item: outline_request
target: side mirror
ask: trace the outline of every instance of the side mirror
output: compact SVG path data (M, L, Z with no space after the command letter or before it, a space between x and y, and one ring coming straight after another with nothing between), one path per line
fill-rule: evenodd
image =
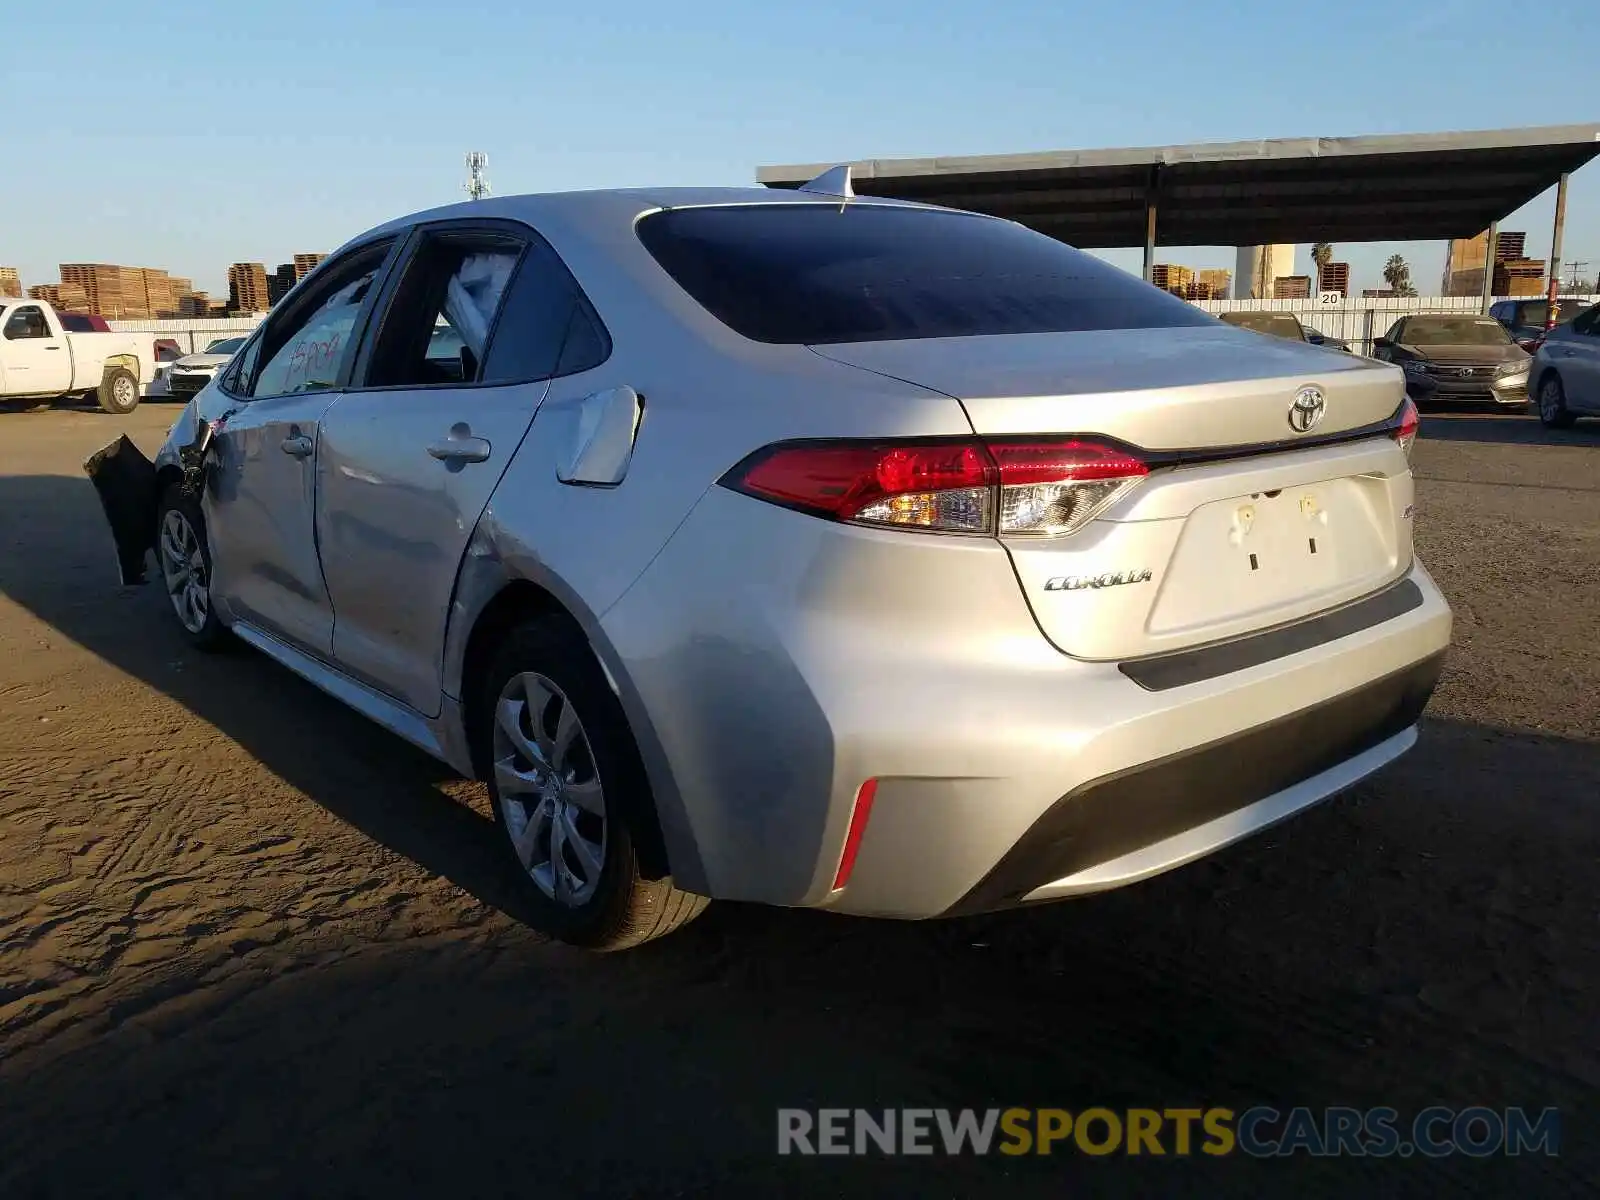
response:
M1373 344L1375 349L1391 349L1394 343L1388 337L1378 337L1374 339Z

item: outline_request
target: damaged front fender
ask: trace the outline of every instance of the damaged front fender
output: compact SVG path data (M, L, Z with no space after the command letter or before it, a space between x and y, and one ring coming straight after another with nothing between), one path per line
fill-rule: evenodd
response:
M144 584L148 552L154 545L159 494L157 469L125 434L90 456L84 463L84 468L98 495L115 542L120 582L125 585Z
M215 457L213 451L216 432L228 414L214 421L196 417L191 406L180 418L153 464L125 434L93 454L84 462L84 469L96 491L111 530L116 549L120 582L125 586L144 584L148 555L155 545L164 469L178 468L180 486L186 495L199 499Z

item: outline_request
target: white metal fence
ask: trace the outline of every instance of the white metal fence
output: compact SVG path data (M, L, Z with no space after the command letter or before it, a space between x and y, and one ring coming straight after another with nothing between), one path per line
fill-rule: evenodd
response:
M1328 304L1316 298L1288 300L1223 300L1193 301L1199 308L1214 314L1231 311L1287 311L1324 334L1346 340L1357 353L1371 353L1373 338L1382 336L1399 317L1414 313L1475 313L1481 311L1481 298L1473 297L1351 298ZM253 330L264 318L259 315L251 317L166 320L114 320L107 323L117 331L148 332L177 340L184 353L196 353L215 340ZM1582 296L1583 304L1593 303L1597 296Z
M250 332L263 320L263 316L258 315L253 317L126 320L107 320L111 329L121 332L146 332L176 341L184 354L201 352L213 341Z

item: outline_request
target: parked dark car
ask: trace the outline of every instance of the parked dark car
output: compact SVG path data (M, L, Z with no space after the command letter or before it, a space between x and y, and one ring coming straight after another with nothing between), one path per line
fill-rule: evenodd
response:
M1508 331L1492 316L1472 314L1417 314L1398 319L1385 336L1375 339L1373 357L1399 365L1406 374L1409 393L1417 400L1493 403L1509 406L1526 406L1531 356L1513 341Z
M1302 325L1307 340L1313 344L1324 346L1328 348L1350 352L1350 345L1347 340L1323 333L1319 330L1309 325Z
M1490 315L1507 329L1514 341L1523 349L1531 354L1536 351L1546 332L1549 321L1549 303L1545 297L1530 299L1506 300L1497 302L1491 306ZM1566 324L1591 305L1589 300L1577 297L1557 297L1556 324Z
M1306 331L1294 314L1288 312L1251 310L1247 311L1232 311L1219 314L1219 319L1225 323L1264 334L1296 341L1307 342Z

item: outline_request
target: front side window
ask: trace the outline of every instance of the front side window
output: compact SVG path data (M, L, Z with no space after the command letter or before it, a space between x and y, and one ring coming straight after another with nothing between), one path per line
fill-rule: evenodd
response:
M509 283L523 251L523 243L509 236L446 232L427 235L410 260L383 318L364 382L367 387L424 386L478 382L489 339Z
M222 377L220 386L224 391L241 396L249 396L254 382L264 335L260 334L249 339L242 351L232 359Z
M4 333L5 340L17 340L49 338L49 329L41 309L35 306L22 306L12 311L5 322Z
M283 324L274 323L262 342L266 355L247 393L255 398L328 390L335 386L354 351L356 325L388 254L388 243L362 250L330 273L302 304L297 304ZM244 374L237 376L243 385Z
M636 232L654 258L700 305L733 330L755 341L784 344L822 344L885 340L1209 325L1214 319L1196 307L1090 255L1012 222L969 214L856 202L845 204L776 204L672 209L645 216Z

